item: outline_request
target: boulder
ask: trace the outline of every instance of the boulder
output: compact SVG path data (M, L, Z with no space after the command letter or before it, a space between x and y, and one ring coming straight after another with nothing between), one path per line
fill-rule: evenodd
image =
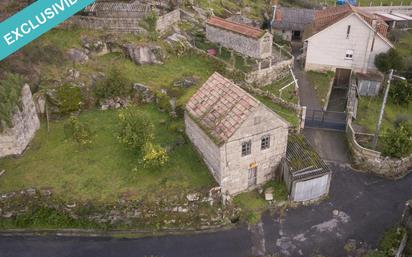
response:
M141 45L127 44L123 46L124 54L129 58L136 64L138 65L155 64L163 64L163 60L165 59L162 48L160 46L150 45Z
M155 98L155 95L151 88L143 84L139 83L135 83L133 86L133 88L136 93L139 97L142 102L145 103L150 103L154 102Z
M88 55L83 51L75 48L70 48L66 53L68 59L74 62L83 64L87 62L89 59Z
M110 52L107 43L106 43L101 40L96 39L82 38L82 47L86 49L88 53L94 54L98 56L100 56L106 54Z

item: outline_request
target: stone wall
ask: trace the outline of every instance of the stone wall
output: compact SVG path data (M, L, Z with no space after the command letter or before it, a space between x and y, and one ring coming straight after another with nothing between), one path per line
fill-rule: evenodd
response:
M352 127L350 119L348 120L347 133L347 137L350 149L352 153L354 164L363 170L377 174L377 175L393 179L398 179L403 177L412 171L412 155L400 159L387 157L382 156L380 152L376 151L360 146L356 140L355 133Z
M254 58L260 59L270 57L272 54L272 49L271 45L273 40L271 38L269 41L270 47L268 48L268 52L263 53L262 51L268 47L264 47L261 41L266 37L264 36L259 39L250 38L242 35L212 26L206 24L206 36L209 41L219 44L226 48L232 49L241 54Z
M185 130L186 134L196 148L202 156L202 157L212 174L215 178L220 185L220 176L222 168L221 167L221 150L209 137L192 119L186 112L185 115Z
M406 5L404 6L372 6L364 7L362 6L358 8L362 10L371 13L376 12L384 12L386 13L395 12L408 15L412 15L412 5Z
M158 17L156 29L160 32L162 33L166 31L172 26L180 22L181 20L181 11L178 9Z
M284 74L289 72L289 67L293 65L294 61L293 56L291 59L279 62L274 64L267 68L254 71L247 74L246 75L246 80L248 83L252 83L261 86L269 85L278 79L286 75Z
M141 19L137 18L105 18L89 16L73 16L69 21L65 23L65 25L72 24L79 26L83 28L99 30L104 30L109 32L118 33L142 33L146 31L140 27L140 23Z
M36 131L40 128L40 123L32 97L30 87L26 84L23 88L21 93L22 101L22 105L21 110L17 111L13 116L12 121L12 127L7 129L2 133L0 133L0 158L11 155L19 155L23 153L27 146L34 136Z
M279 167L281 160L286 154L286 150L288 134L288 124L283 121L275 114L262 104L257 111L247 119L223 147L224 153L222 156L222 163L223 167L221 182L222 192L228 192L232 195L255 188L255 187L263 184L273 178L275 170ZM248 170L253 167L257 167L257 177L256 186L249 186ZM242 143L251 140L251 154L242 157ZM270 136L270 148L261 150L261 142L262 136Z

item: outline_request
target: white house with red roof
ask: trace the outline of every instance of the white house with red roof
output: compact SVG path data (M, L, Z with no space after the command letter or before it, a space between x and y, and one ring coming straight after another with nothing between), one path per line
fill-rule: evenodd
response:
M214 73L186 104L185 121L186 134L200 153L212 174L221 187L223 192L231 194L236 194L246 190L252 189L272 178L286 152L289 124L282 118L252 96L229 80L218 73Z
M394 46L386 37L388 26L383 20L376 16L365 12L355 7L348 5L340 7L330 8L320 11L315 14L315 18L308 35L306 37L304 49L305 49L305 70L328 70L345 69L357 72L366 73L370 71L377 71L374 63L375 57L380 53L386 52Z

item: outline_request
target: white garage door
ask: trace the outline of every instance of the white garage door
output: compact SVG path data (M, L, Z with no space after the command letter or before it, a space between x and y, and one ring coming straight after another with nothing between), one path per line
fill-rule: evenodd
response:
M328 184L328 176L330 175L324 175L324 176L312 179L305 181L297 182L295 186L294 199L294 201L305 201L315 199L320 197L326 193Z

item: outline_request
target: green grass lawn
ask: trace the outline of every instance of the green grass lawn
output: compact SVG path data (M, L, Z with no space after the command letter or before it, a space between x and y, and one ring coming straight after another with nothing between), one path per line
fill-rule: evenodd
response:
M170 160L165 167L155 170L149 170L141 167L136 171L132 171L134 167L139 166L137 158L123 145L119 143L116 136L118 129L117 111L102 111L94 110L80 114L80 120L87 122L95 133L93 143L87 148L82 148L70 139L66 140L63 126L65 121L57 121L50 124L49 134L44 126L38 131L30 147L22 157L1 159L0 167L8 172L0 178L0 192L8 192L30 187L43 188L52 188L54 194L67 200L83 200L112 201L118 199L119 195L127 194L132 199L140 199L155 196L159 192L171 194L211 187L215 184L206 167L190 143L179 146L170 153ZM171 120L167 114L159 112L154 106L139 106L152 118L156 128L156 140L164 146L172 144L177 139L182 139L182 135L172 131L169 127L175 123L182 124L182 120Z
M357 117L355 123L365 128L368 133L374 133L380 110L382 102L382 97L366 97L364 96L359 98ZM407 119L412 120L412 103L408 106L401 106L391 103L389 98L386 106L383 120L381 130L383 133L387 128L392 128L397 120L406 118Z
M255 99L256 98L275 112L287 121L294 127L298 127L300 123L299 118L295 112L286 108L280 106L272 102L269 98L262 96L254 95Z
M280 79L270 85L264 87L265 90L267 90L276 96L280 97L280 92L279 90L292 82L293 82L293 78L291 74L289 72L288 76L284 76L286 77ZM292 84L285 88L282 92L281 98L286 101L289 102L297 104L298 102L298 98L296 94L295 86L296 85Z
M325 103L332 79L334 78L334 73L332 72L325 72L327 73L320 72L310 71L306 73L308 74L307 75L316 92L316 94L320 102L323 104Z
M248 222L253 224L259 221L262 213L270 207L269 202L264 199L264 195L259 194L257 190L253 190L253 191L242 193L238 195L234 198L234 203L242 209L244 217ZM270 181L263 186L264 190L270 187L273 189L273 194L274 200L279 202L282 201L286 201L288 197L287 189L285 183L281 182Z

